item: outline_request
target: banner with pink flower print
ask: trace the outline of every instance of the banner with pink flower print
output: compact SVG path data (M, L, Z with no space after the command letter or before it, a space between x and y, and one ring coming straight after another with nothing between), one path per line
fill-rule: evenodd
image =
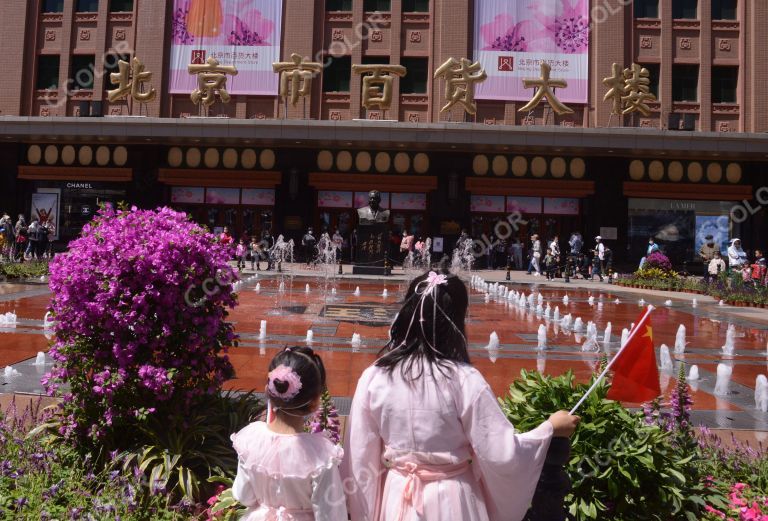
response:
M470 202L470 208L471 212L502 213L505 211L505 196L483 195L476 195L472 194Z
M542 60L551 64L551 79L565 79L569 87L555 91L558 99L565 103L588 103L589 0L475 0L475 59L481 62L488 76L486 81L478 85L475 96L479 99L487 99L517 101L528 101L534 96L534 89L524 89L522 80L526 78L539 78Z
M280 60L282 16L283 0L174 0L172 23L172 42L170 66L170 92L176 94L190 94L197 86L197 77L188 73L188 64L205 64L208 57L213 57L222 65L234 65L239 73L235 76L227 75L227 89L230 94L276 95L278 86L278 78L272 69L272 63Z

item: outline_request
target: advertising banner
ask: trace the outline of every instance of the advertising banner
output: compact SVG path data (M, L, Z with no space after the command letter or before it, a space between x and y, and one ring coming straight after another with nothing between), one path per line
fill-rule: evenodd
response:
M551 65L551 79L565 79L569 87L555 91L558 98L562 103L587 103L588 92L589 0L475 0L475 40L474 45L475 59L481 62L488 76L486 81L478 84L476 95L477 99L487 99L517 101L529 101L533 96L535 91L523 87L523 78L540 78L540 65L543 60Z
M189 74L188 69L189 64L205 65L207 58L214 57L221 65L237 67L237 76L227 76L227 92L236 95L273 95L277 94L278 76L272 69L272 63L280 60L280 53L283 0L174 0L172 23L172 43L170 65L170 92L176 94L190 94L197 86L197 77Z
M31 215L31 219L38 219L41 224L47 223L50 231L49 240L59 240L59 234L58 220L59 214L59 195L58 191L55 193L36 193L32 194Z

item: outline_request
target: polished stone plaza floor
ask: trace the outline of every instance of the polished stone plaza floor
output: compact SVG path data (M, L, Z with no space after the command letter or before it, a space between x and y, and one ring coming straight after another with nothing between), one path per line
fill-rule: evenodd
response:
M768 431L768 414L755 410L754 399L755 377L768 372L768 311L720 306L708 297L631 291L600 283L544 284L539 280L515 274L509 288L542 297L543 305L558 306L561 317L567 313L596 323L601 351L615 352L619 345L621 330L637 319L643 308L640 299L657 307L652 317L656 349L666 343L672 352L679 324L686 325L688 344L683 355L673 355L675 370L661 375L662 387L667 394L675 384L678 363L699 365L700 379L691 383L694 390L694 421L716 428ZM397 311L407 284L407 277L383 278L324 278L321 273L295 270L281 274L245 272L239 294L240 305L230 314L241 340L229 353L238 375L226 387L240 390L263 389L267 365L276 351L288 345L304 345L308 329L313 331L312 347L320 352L328 370L330 391L343 413L361 372L372 363L387 339L389 323ZM584 336L561 328L552 320L507 302L486 299L483 292L472 291L467 329L473 364L483 373L497 394L501 395L522 368L557 375L572 369L579 380L587 380L598 364L600 353L582 352ZM16 327L0 329L0 368L11 364L21 375L6 378L0 370L0 393L41 393L39 377L47 368L33 363L37 351L46 351L49 341L42 323L50 297L46 284L0 284L0 314L13 310L19 317ZM725 395L714 395L717 363L732 366L732 376ZM735 328L735 353L730 356L723 354L727 328L732 324ZM541 323L547 327L548 351L537 351L537 332ZM499 335L500 349L493 357L486 348L493 330ZM602 341L607 322L611 322L613 333L607 345ZM354 333L360 334L361 347L353 347L351 340ZM480 275L503 280L503 271ZM265 338L260 338L261 320L267 320Z

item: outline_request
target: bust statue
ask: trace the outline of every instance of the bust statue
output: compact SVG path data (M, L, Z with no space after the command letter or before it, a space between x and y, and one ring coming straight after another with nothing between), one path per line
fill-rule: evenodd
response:
M357 209L359 220L359 224L364 225L369 225L379 223L384 223L388 222L390 214L389 210L382 209L380 206L381 198L380 192L376 190L371 190L369 193L369 202L368 206Z

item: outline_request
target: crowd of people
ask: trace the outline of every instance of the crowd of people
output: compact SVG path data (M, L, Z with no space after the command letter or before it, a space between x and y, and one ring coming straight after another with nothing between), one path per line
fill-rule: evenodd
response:
M705 244L701 246L698 255L706 267L705 280L709 282L716 279L728 270L732 274L741 276L744 283L756 286L768 286L768 264L761 249L755 249L752 258L744 251L740 238L732 239L725 255L721 252L720 246L716 244L712 235L707 235Z
M27 260L40 260L50 258L52 253L50 237L53 233L52 227L49 222L33 218L29 224L23 214L19 214L15 223L7 213L3 213L0 219L0 261L7 262L23 262Z
M374 363L360 377L348 417L343 450L321 433L305 433L305 418L318 408L326 383L326 371L321 358L308 346L286 347L271 360L266 378L267 414L262 420L253 422L232 436L239 466L232 488L233 497L246 507L245 520L313 519L317 521L363 520L460 519L467 521L521 520L530 506L552 439L573 435L581 419L564 411L556 412L534 429L522 434L509 423L487 381L470 363L465 327L469 298L465 285L456 275L432 271L416 278L409 286L402 305L390 329L389 340Z

